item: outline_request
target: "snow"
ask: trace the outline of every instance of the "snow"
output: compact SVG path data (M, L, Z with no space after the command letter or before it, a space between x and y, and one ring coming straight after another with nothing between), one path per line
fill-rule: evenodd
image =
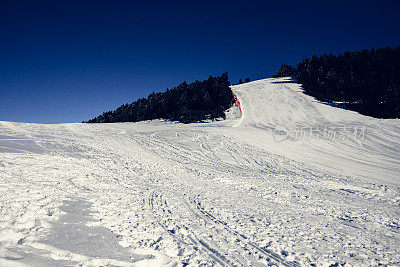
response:
M321 103L303 93L301 86L286 78L260 80L231 87L240 102L243 115L234 107L226 113L228 120L187 125L159 120L135 123L95 124L64 124L52 125L0 122L0 266L104 265L133 266L176 265L185 264L256 265L271 264L287 266L345 264L355 265L400 264L400 121L375 119ZM329 135L322 135L325 126Z

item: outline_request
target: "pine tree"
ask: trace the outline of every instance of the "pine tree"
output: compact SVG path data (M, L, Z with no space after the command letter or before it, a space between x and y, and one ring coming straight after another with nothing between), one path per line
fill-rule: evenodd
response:
M177 86L162 93L157 93L153 92L146 98L142 98L130 104L125 104L113 111L105 112L101 115L88 121L90 123L117 122L133 122L160 118L188 123L204 120L207 118L225 118L224 110L228 109L231 105L233 98L227 73L223 73L220 77L210 77L204 81L196 81L190 84L183 82Z

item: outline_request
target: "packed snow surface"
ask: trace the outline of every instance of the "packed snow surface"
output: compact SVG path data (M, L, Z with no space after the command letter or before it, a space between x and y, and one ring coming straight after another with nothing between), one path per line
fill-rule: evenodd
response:
M375 119L321 103L303 93L300 85L287 78L261 80L231 87L238 97L243 113L242 117L235 106L227 112L227 120L187 125L162 121L106 124L69 124L49 125L0 122L0 266L52 266L75 265L91 266L108 265L114 266L193 265L274 265L283 266L344 264L357 265L400 264L400 121Z

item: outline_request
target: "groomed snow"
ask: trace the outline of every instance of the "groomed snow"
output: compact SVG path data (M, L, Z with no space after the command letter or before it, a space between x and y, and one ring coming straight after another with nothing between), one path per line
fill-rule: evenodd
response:
M51 266L70 265L97 266L101 265L136 266L189 264L252 265L272 264L285 266L345 264L356 265L400 264L400 120L379 120L323 104L304 94L299 85L286 78L261 80L231 87L240 102L243 114L240 118L236 106L227 112L228 120L187 125L162 121L107 124L67 124L49 125L0 122L0 266Z

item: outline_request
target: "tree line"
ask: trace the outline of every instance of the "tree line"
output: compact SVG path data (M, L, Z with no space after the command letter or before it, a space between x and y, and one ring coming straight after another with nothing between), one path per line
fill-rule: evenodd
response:
M249 83L251 81L250 78L247 77L247 79L246 77L244 83L243 80L240 78L238 82L238 84Z
M385 48L375 49L352 52L346 52L336 56L331 54L318 56L307 57L295 67L283 63L280 69L273 77L277 77L294 76L298 82L302 84L306 93L317 98L319 100L329 102L337 101L344 102L347 108L360 112L362 114L379 118L400 118L400 47L394 48L387 47Z
M197 122L207 119L216 119L221 118L225 119L225 115L224 111L230 107L234 102L227 73L223 73L221 76L215 77L210 76L207 80L190 83L183 82L177 86L164 92L154 93L150 94L147 98L141 98L130 104L125 104L112 111L108 111L94 118L87 121L87 123L133 122L157 119L163 119L185 123Z

